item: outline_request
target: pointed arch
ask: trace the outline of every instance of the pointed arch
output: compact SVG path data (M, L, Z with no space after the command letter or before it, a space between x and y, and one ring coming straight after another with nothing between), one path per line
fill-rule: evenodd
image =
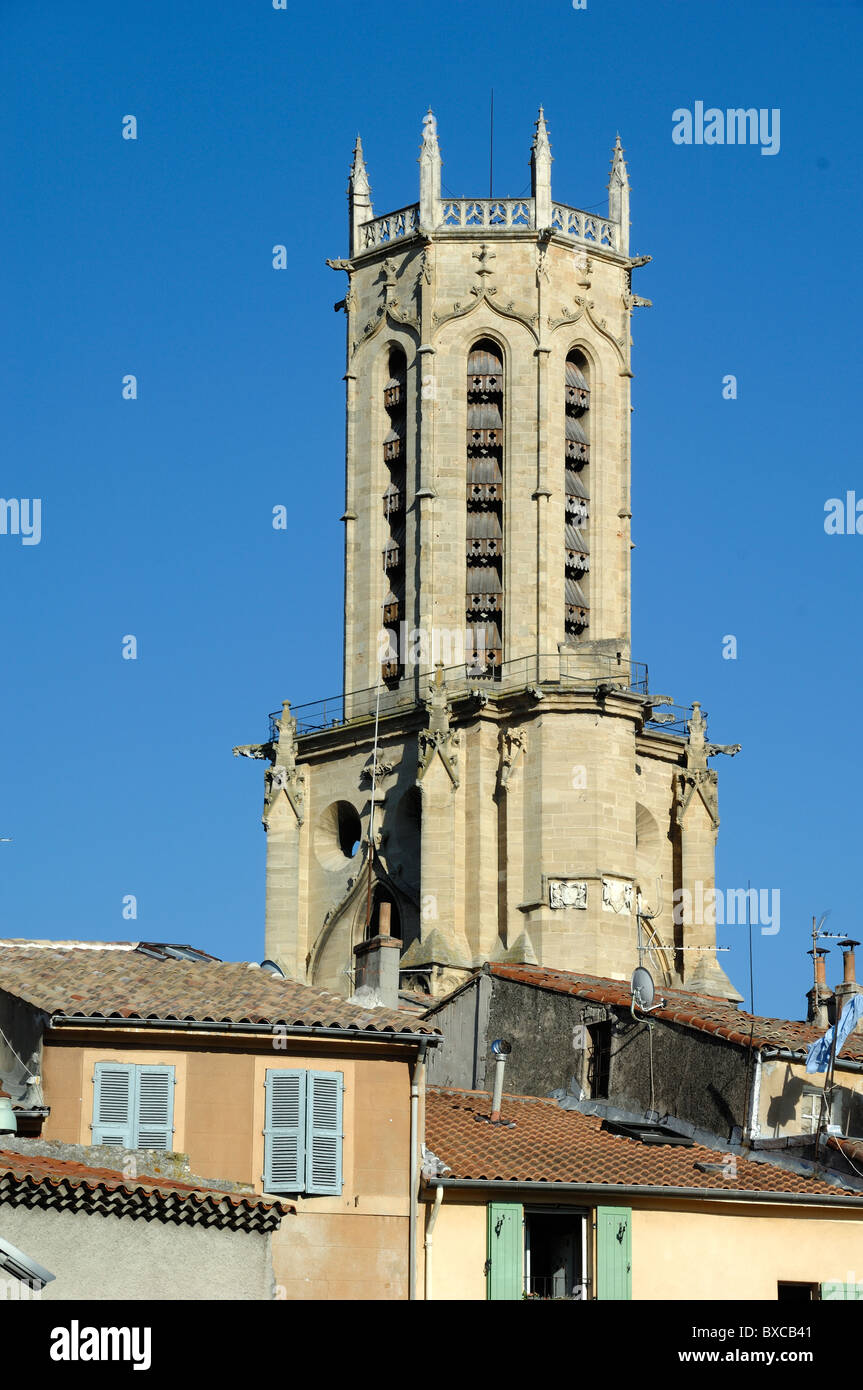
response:
M564 370L564 491L565 495L564 576L565 603L564 620L564 641L569 644L577 643L589 629L590 601L590 490L591 486L590 449L591 363L581 347L573 347L566 355Z
M383 455L388 480L382 498L382 503L387 532L383 555L384 584L381 608L381 628L387 635L381 670L383 679L389 686L397 686L403 672L403 655L399 649L400 624L405 617L406 465L407 420L406 398L407 386L407 359L403 347L393 343L387 350L387 375L383 390Z
M478 338L469 350L467 363L466 586L467 659L478 674L500 675L502 660L504 546L503 521L504 461L504 350L492 336Z

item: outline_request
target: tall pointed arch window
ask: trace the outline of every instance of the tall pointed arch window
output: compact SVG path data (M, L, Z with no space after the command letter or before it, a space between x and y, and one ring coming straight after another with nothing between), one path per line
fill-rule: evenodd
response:
M382 502L387 534L383 555L384 584L382 600L382 626L388 634L387 646L382 665L382 677L388 684L397 684L403 673L403 661L399 646L400 623L405 619L405 586L406 394L407 365L404 352L398 348L391 348L388 360L388 375L384 389L384 429L383 454L387 480Z
M575 349L567 355L565 370L565 634L567 643L576 643L589 627L590 600L589 577L590 503L590 382L588 362L583 353Z
M466 539L466 612L467 628L466 657L476 674L493 674L499 678L502 660L503 596L503 566L504 384L502 350L488 338L473 344L468 357L467 394L467 516Z

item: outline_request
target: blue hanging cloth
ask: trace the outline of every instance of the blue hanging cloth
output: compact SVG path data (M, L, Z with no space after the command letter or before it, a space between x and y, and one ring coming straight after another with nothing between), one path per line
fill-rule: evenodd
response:
M807 1052L806 1069L807 1073L819 1073L828 1071L836 1025L832 1025L825 1034L810 1045ZM863 994L855 994L845 1007L839 1020L836 1041L836 1056L839 1052L863 1014Z

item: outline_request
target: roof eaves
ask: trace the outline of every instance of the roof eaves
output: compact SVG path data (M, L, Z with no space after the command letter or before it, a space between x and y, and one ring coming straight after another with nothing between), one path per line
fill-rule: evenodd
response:
M553 1193L562 1191L589 1196L654 1196L695 1198L707 1201L790 1203L797 1205L829 1205L863 1207L863 1194L843 1189L837 1184L837 1194L788 1192L783 1190L712 1188L664 1185L599 1183L512 1179L431 1177L422 1181L426 1189L439 1185L468 1190L485 1189Z
M263 1020L259 1023L240 1021L147 1016L133 1015L94 1015L55 1013L49 1019L49 1027L106 1027L122 1022L124 1026L190 1030L236 1032L268 1032L275 1028L284 1029L299 1036L367 1037L371 1039L411 1043L420 1042L435 1045L443 1039L440 1029L411 1029L397 1030L392 1022L375 1029L373 1022L331 1025L287 1023L281 1020Z

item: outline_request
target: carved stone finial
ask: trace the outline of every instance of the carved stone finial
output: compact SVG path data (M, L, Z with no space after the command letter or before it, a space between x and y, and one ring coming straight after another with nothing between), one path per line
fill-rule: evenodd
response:
M350 186L354 195L364 194L370 197L371 191L360 134L357 135L350 174Z
M733 756L740 750L740 745L717 745L708 742L706 738L707 723L699 702L693 702L693 712L688 724L688 739L685 751L685 771L675 774L675 783L677 802L676 818L679 825L683 824L687 809L695 793L699 795L709 814L715 830L719 826L717 785L717 772L708 766L708 759L717 754Z
M627 169L624 158L624 152L618 132L613 152L609 184L609 220L619 225L619 233L618 250L625 255L629 254L630 210L629 199L630 187Z
M444 665L440 660L436 665L435 675L430 685L430 696L424 701L428 716L428 727L419 733L419 756L417 781L421 781L435 757L439 755L454 787L459 785L456 748L459 742L459 734L451 728L450 720L451 710L444 680Z
M423 120L423 132L419 158L420 170L420 226L428 230L434 230L440 223L442 215L441 200L441 176L442 160L438 142L436 120L430 108Z
M348 187L348 194L350 214L350 250L352 257L362 249L360 231L362 224L373 219L373 213L370 184L364 158L361 139L358 133L354 152Z
M423 146L427 148L437 148L437 126L436 119L430 106L427 112L423 119Z
M290 702L284 700L281 717L274 722L279 738L272 746L272 768L267 771L265 778L265 796L262 822L266 828L280 794L284 793L296 817L298 824L302 824L304 819L304 778L297 768L297 747L296 720L291 714Z
M535 125L535 131L531 149L530 165L531 171L531 191L535 204L535 226L540 229L551 225L552 217L551 172L552 154L542 105Z

